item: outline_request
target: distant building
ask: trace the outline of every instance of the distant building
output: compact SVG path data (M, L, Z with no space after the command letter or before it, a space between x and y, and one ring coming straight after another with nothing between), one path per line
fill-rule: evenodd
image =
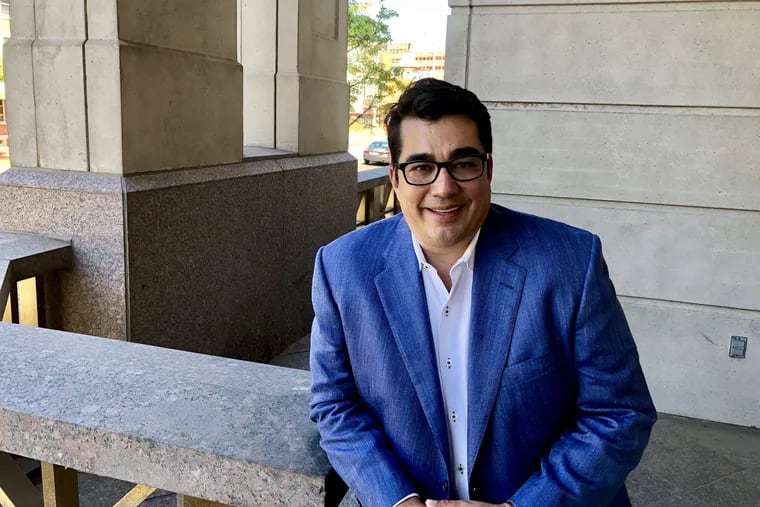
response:
M403 69L403 78L410 81L426 77L431 77L443 79L445 67L445 51L414 51L411 43L390 43L386 52L390 58L390 66Z
M410 43L390 43L385 51L380 54L379 60L385 67L402 69L402 80L409 82L426 77L432 77L440 79L444 79L445 59L445 51L415 51ZM375 85L366 85L359 92L357 99L351 106L350 116L351 120L361 117L365 126L373 127L378 126L378 117L382 115L380 110L383 104L375 104L372 99L377 92ZM398 97L386 97L383 102L393 102Z

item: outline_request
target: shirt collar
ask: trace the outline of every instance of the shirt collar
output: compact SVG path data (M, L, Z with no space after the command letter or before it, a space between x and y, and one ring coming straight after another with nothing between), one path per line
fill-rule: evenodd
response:
M465 251L458 261L453 265L455 266L460 263L464 262L471 271L474 270L475 254L476 245L480 234L481 229L479 228L468 245ZM427 261L420 245L412 232L412 240L413 246L418 262L418 268L421 272L427 262Z

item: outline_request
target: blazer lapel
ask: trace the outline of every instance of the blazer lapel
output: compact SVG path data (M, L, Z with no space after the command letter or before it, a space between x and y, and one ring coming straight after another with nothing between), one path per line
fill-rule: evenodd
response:
M427 303L417 259L412 246L411 233L405 221L401 219L397 225L394 238L390 241L386 252L387 268L375 278L375 285L396 343L415 389L428 424L441 452L444 463L449 464L449 446L441 390L435 358L435 353L427 308Z
M472 297L472 308L469 363L468 396L468 473L471 474L493 407L498 390L503 369L506 364L526 274L523 268L508 260L517 248L508 227L499 227L494 222L501 220L491 216L482 229L475 255L475 267Z

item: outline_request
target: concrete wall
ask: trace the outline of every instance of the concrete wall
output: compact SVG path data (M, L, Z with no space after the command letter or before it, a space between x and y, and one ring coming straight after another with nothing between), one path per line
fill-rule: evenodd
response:
M760 6L754 2L652 3L521 2L449 0L452 8L447 35L447 78L471 88L489 106L494 126L494 201L521 210L562 220L591 230L601 236L612 276L632 327L657 408L663 412L751 426L760 426L760 398L751 386L760 385L760 217L760 97L758 55L760 44ZM729 359L728 349L731 335L748 336L747 359Z

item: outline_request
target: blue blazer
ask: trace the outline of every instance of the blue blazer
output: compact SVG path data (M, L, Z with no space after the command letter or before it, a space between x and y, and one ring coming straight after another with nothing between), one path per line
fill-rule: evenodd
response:
M631 505L623 481L638 463L657 417L639 364L636 348L603 260L599 238L584 230L492 205L481 232L475 254L468 384L468 450L470 499L494 503L513 502L518 507ZM314 321L311 338L312 403L311 418L318 423L322 445L330 461L365 506L389 507L409 493L436 499L454 498L447 428L423 284L410 233L403 216L395 216L342 237L318 251L313 280Z

